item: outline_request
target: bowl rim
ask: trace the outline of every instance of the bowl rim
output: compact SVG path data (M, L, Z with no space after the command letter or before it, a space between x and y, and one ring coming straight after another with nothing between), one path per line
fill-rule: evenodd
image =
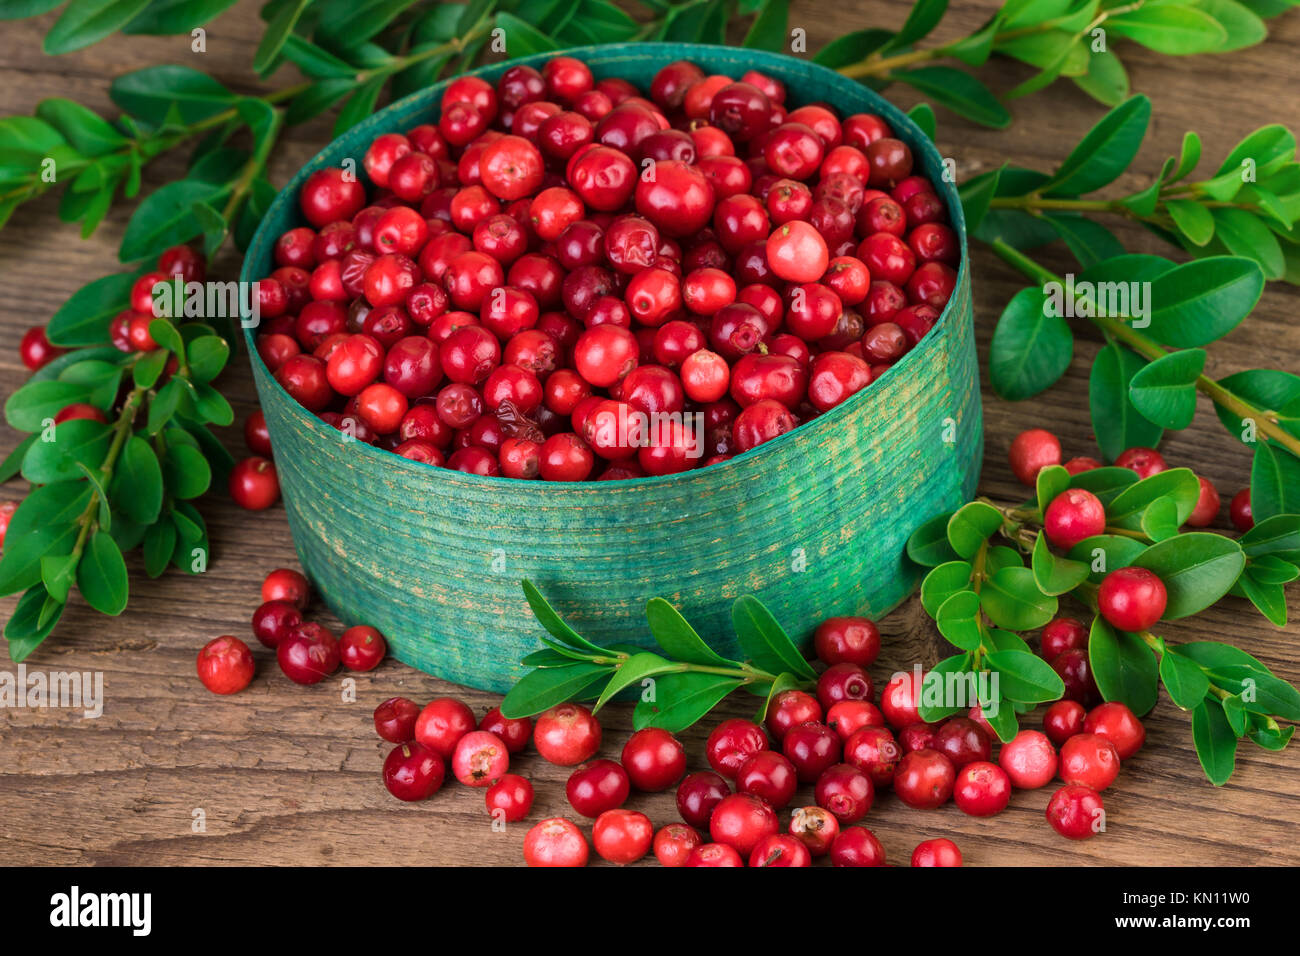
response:
M334 138L301 166L268 207L246 249L241 267L240 283L253 282L253 262L262 257L263 247L272 241L270 223L284 205L296 209L295 197L310 174L328 165L326 158L346 138L378 135L391 116L425 101L432 108L449 83L462 76L481 76L521 65L539 65L559 56L601 60L600 66L609 63L613 52L623 50L634 59L691 60L693 55L715 59L725 52L740 54L735 61L746 68L786 70L794 63L800 70L823 75L834 85L847 84L876 102L874 111L882 115L914 153L926 156L927 164L944 169L944 159L937 146L906 113L877 92L815 62L780 53L700 43L642 42L575 46L487 64L452 76L394 101ZM411 468L412 474L441 476L487 488L507 486L534 494L559 494L570 489L577 491L600 489L626 491L711 477L739 462L751 463L854 413L879 390L871 388L879 381L894 385L932 350L940 327L951 323L958 292L969 277L969 254L964 213L955 182L941 176L938 186L958 238L960 257L953 293L931 329L920 342L868 386L815 419L715 465L671 474L620 479L614 483L593 478L575 482L528 481L499 475L479 475L417 461L365 442L355 442L361 454L383 467ZM255 329L241 322L243 337L252 364L308 426L325 439L339 432L293 399L269 370L255 346ZM919 347L928 341L932 348Z

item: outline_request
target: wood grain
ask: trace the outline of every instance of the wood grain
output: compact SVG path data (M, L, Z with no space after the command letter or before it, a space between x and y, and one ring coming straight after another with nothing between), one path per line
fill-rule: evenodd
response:
M263 573L295 561L283 511L241 513L219 492L203 502L214 550L211 568L198 579L172 574L150 582L132 559L132 601L122 618L104 619L74 599L54 636L27 661L29 669L102 671L107 701L103 717L88 721L72 711L9 709L0 714L0 858L28 864L518 864L525 825L492 832L479 792L453 784L424 805L401 805L387 796L378 777L385 746L371 733L369 713L378 701L399 693L421 701L459 690L393 662L355 680L355 701L339 678L311 689L291 685L259 645L259 676L247 691L228 700L209 696L194 679L194 655L203 643L222 632L246 635ZM1293 831L1300 820L1300 757L1295 747L1276 755L1245 745L1233 781L1218 790L1205 781L1192 750L1187 718L1163 697L1148 723L1148 743L1106 794L1109 830L1103 837L1075 845L1058 838L1041 818L1050 790L1017 793L1008 812L986 821L965 817L952 805L932 813L907 810L891 797L882 798L868 820L896 863L922 838L950 835L972 864L1300 864ZM1135 87L1155 100L1153 126L1138 161L1115 188L1131 189L1146 183L1188 128L1201 132L1212 164L1247 132L1270 121L1299 126L1293 91L1300 85L1300 13L1273 20L1268 44L1227 56L1174 60L1123 49ZM7 24L0 54L0 114L28 113L46 96L67 96L108 114L107 82L128 69L160 62L196 64L239 90L252 90L249 63L260 32L254 3L244 2L211 24L206 55L191 55L187 38L117 38L57 60L40 55L40 38L55 16ZM0 385L7 394L26 377L15 352L22 331L48 317L80 283L118 269L115 252L131 208L116 208L92 241L56 221L57 199L46 198L20 210L0 236ZM1007 161L1044 169L1057 162L1103 110L1066 82L1013 105L1016 122L1007 132L985 131L940 111L938 145L956 160L960 179ZM1087 371L1098 341L1079 327L1079 347L1065 381L1025 406L1001 402L985 388L986 458L981 492L1010 501L1022 495L1004 460L1009 441L1021 428L1046 424L1060 435L1068 454L1095 454L1086 405ZM1209 375L1268 365L1300 373L1297 290L1274 283L1249 321L1211 350ZM1300 679L1299 625L1275 630L1244 603L1231 598L1207 613L1164 629L1171 640L1224 639L1248 649L1292 682ZM1196 467L1227 495L1248 483L1249 457L1226 437L1204 400L1193 428L1170 435L1162 449L1171 461ZM791 23L807 29L811 47L864 25L899 26L910 6L898 0L844 0L833 5L795 0ZM939 641L914 599L884 620L886 649L872 673L881 682L896 668L937 660ZM973 257L977 336L983 364L995 315L1022 283L985 250ZM324 120L291 130L273 162L272 180L281 184L330 138ZM531 819L566 812L563 771L530 756L516 762L535 781L539 798ZM981 0L953 6L936 40L975 29L995 4ZM241 422L255 401L250 373L238 365L222 381ZM619 705L607 713L605 755L615 756L629 730L630 708ZM1025 78L1021 66L998 61L981 73L1003 91ZM660 824L676 818L671 793L633 800ZM1168 252L1144 231L1118 224L1116 230L1133 251ZM146 189L181 173L180 157L166 157L146 170ZM703 732L684 735L693 764L702 764ZM1062 272L1071 264L1064 250L1052 248L1042 258ZM490 694L465 692L478 714L497 702ZM919 98L900 87L889 96L906 108ZM221 265L225 277L239 270L233 255ZM1292 588L1290 616L1300 618L1300 599ZM2 490L7 498L23 493L17 480ZM4 430L0 450L11 449L16 436ZM742 702L724 708L728 716L746 713ZM0 670L15 670L1 649ZM225 439L240 450L237 427ZM206 831L194 832L201 809Z

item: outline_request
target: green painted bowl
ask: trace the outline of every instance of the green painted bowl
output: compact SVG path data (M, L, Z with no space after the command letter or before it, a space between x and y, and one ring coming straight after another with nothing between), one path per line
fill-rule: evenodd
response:
M444 679L501 692L520 677L519 657L539 647L539 629L521 593L520 579L529 578L580 632L598 641L650 644L643 607L653 595L667 598L722 651L735 650L728 611L736 596L756 594L791 634L806 639L820 619L836 614L882 615L911 593L920 572L903 555L906 537L923 520L972 497L982 456L982 429L965 229L955 188L943 179L939 152L904 114L867 88L811 63L775 54L700 45L643 43L565 50L587 62L598 78L619 75L644 88L663 64L686 57L709 72L737 75L753 67L785 82L792 105L824 100L845 115L866 110L882 115L911 147L924 173L941 189L963 247L956 292L933 331L873 385L809 424L720 465L679 475L616 482L542 483L470 475L419 463L352 441L293 401L274 380L244 332L270 434L292 534L303 568L340 620L379 627L399 660ZM393 104L347 132L308 163L272 204L248 251L240 279L248 282L270 274L275 239L288 228L303 224L295 197L310 172L361 158L373 137L436 119L441 84ZM474 72L493 82L509 64L501 63ZM541 66L548 55L513 61Z

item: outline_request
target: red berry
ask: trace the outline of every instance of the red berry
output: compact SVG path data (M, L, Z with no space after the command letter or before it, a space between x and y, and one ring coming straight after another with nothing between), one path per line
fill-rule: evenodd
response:
M1013 786L1019 789L1034 789L1046 785L1055 775L1058 762L1057 754L1048 736L1038 731L1021 729L1011 741L1003 745L1000 752L998 762Z
M501 739L511 754L519 753L526 747L532 735L532 720L528 718L509 719L503 716L499 707L493 707L480 721L478 729L492 733Z
M1080 784L1097 791L1105 790L1116 777L1120 768L1120 759L1116 747L1109 739L1096 734L1085 732L1071 737L1062 745L1059 758L1059 770L1061 778L1066 784Z
M775 809L784 808L793 798L798 785L798 775L792 762L783 755L770 750L761 750L749 756L739 767L736 777L737 792L759 796Z
M260 605L252 617L252 629L259 642L268 647L275 648L289 633L303 622L301 610L295 605L283 600L271 600Z
M833 844L840 833L840 825L835 815L825 808L818 806L798 808L793 812L788 829L790 834L802 842L814 858L824 856L830 852Z
M550 708L537 718L534 731L534 743L540 755L549 762L561 766L573 766L591 758L599 748L601 740L601 726L589 710L581 705L569 703Z
M619 864L631 863L645 856L650 850L654 835L653 825L646 815L637 811L622 809L611 809L598 816L593 826L592 842L597 852L603 859Z
M1154 449L1142 447L1128 448L1115 459L1115 466L1128 468L1136 472L1140 478L1145 478L1168 469L1168 465L1162 455Z
M248 686L254 674L255 666L251 652L246 644L233 636L221 636L209 642L200 650L197 660L198 676L206 688L216 694L227 695L236 693Z
M935 733L932 748L948 756L958 770L969 763L977 761L986 761L990 758L992 745L991 741L984 731L973 721L968 718L957 716L944 721Z
M261 586L261 594L263 602L274 601L286 601L305 611L308 605L311 593L310 584L305 576L295 570L280 568L267 574Z
M816 282L825 273L829 259L827 243L820 233L808 222L796 220L778 226L766 240L765 249L767 261L773 273L780 278L790 282Z
M1231 523L1242 533L1251 530L1254 526L1253 514L1251 505L1250 488L1244 488L1235 494L1230 502L1229 510Z
M305 623L292 630L276 646L277 661L283 673L296 683L308 685L317 683L336 671L340 665L340 654L337 640L328 629L313 623Z
M1185 522L1190 527L1206 527L1212 524L1217 517L1221 508L1221 499L1214 485L1204 477L1198 477L1200 490L1196 504Z
M1020 433L1013 442L1010 448L1009 457L1012 471L1020 482L1034 488L1039 471L1052 465L1060 464L1061 452L1059 440L1051 433L1042 429L1032 429Z
M1073 840L1086 839L1104 830L1104 806L1100 795L1089 787L1078 785L1068 785L1057 790L1048 803L1045 814L1050 825L1061 835Z
M690 867L742 867L746 864L737 850L728 845L720 843L707 843L695 847L690 853L684 865Z
M1075 700L1060 700L1050 706L1044 716L1044 731L1052 743L1058 747L1071 737L1083 731L1085 720L1085 709L1081 703Z
M723 777L734 780L741 765L754 753L768 749L768 739L762 728L750 721L739 718L732 718L723 721L708 737L706 745L706 757L710 766Z
M832 705L827 711L825 721L843 740L847 740L860 729L869 726L884 727L885 719L878 707L868 701L862 700L843 700Z
M60 355L64 354L68 350L51 345L48 340L45 327L37 326L27 330L22 337L19 348L20 359L29 370L36 371Z
M873 833L865 827L853 826L843 829L833 842L829 853L834 867L872 867L885 865L885 850Z
M271 443L263 412L259 409L251 413L245 421L244 432L245 441L248 448L254 455L269 458L272 453Z
M1099 699L1099 692L1093 676L1087 650L1082 648L1076 648L1063 652L1050 662L1053 669L1062 679L1065 685L1064 698L1089 705Z
M815 797L817 805L831 811L841 824L851 824L862 818L870 810L874 797L874 787L870 778L861 770L847 763L840 763L827 767L816 780Z
M658 862L665 867L681 867L686 865L691 854L702 842L699 833L691 827L683 824L673 823L665 826L656 833L653 843L653 849Z
M384 740L394 743L404 743L414 740L416 722L421 709L415 702L403 697L394 697L386 700L376 707L373 717L377 734Z
M489 786L485 794L486 807L490 815L505 822L516 822L525 818L531 809L534 799L534 790L528 779L516 774L506 773Z
M318 228L332 222L349 219L361 209L365 202L365 191L355 174L339 168L325 168L312 173L304 184L299 195L301 209L310 223Z
M963 812L973 816L990 816L1001 812L1008 804L1011 793L1011 782L1008 774L999 766L987 761L975 761L960 768L955 779L953 794L954 801Z
M791 690L780 692L773 697L768 709L766 720L767 729L774 740L781 742L792 727L813 721L820 721L823 715L822 707L814 696L802 691Z
M871 678L862 667L854 663L843 662L831 665L819 678L817 685L817 697L822 708L827 711L840 702L849 701L868 701L874 695Z
M895 675L882 691L880 707L889 724L895 728L900 729L920 720L918 709L921 686L916 672L912 671Z
M946 802L952 794L955 780L955 769L951 759L935 750L923 749L904 754L897 767L894 780L894 790L907 805L922 809L934 809Z
M362 672L372 670L383 660L387 650L386 642L378 630L367 625L357 625L345 630L339 641L341 660L344 666L350 670Z
M734 794L724 798L714 810L709 823L710 834L714 842L728 845L743 857L747 857L764 837L776 834L779 830L777 815L769 805L759 797L747 794Z
M886 727L870 726L857 730L844 744L844 760L868 775L875 787L879 788L892 785L898 764L904 753L892 734Z
M461 783L475 787L486 787L506 773L509 767L509 752L501 739L490 732L476 730L467 733L458 740L452 758L452 770Z
M1128 707L1121 702L1116 701L1100 704L1088 713L1083 725L1083 730L1088 734L1094 734L1111 741L1114 746L1121 761L1127 759L1137 753L1145 742L1146 732L1144 726Z
M424 707L417 720L415 727L415 739L445 759L451 758L460 739L475 729L475 720L472 712L466 704L453 698L443 697L434 700Z
M719 775L710 771L699 771L686 776L677 788L676 802L681 818L693 827L706 827L713 810L719 802L731 792L725 780Z
M876 625L865 617L833 617L825 620L817 628L814 634L814 647L818 658L829 665L848 663L866 667L873 664L880 651L880 633Z
M962 863L962 856L959 849L953 841L943 838L922 841L914 850L911 859L911 867L960 867Z
M823 723L811 721L790 728L782 738L783 753L794 764L800 783L810 783L815 782L826 769L839 761L842 755L842 743L837 734Z
M620 806L627 800L630 790L628 774L620 764L614 761L601 759L580 766L571 773L566 784L566 796L571 806L582 816L596 818L606 811Z
M248 510L263 510L270 507L280 498L280 488L275 466L270 460L258 457L250 457L237 462L230 472L229 489L232 498L237 505Z
M1167 591L1164 584L1154 572L1144 568L1126 567L1109 573L1102 581L1097 594L1098 609L1104 618L1117 629L1130 632L1142 632L1154 625L1164 615L1167 604Z
M1044 531L1050 543L1067 550L1087 538L1104 533L1106 523L1105 507L1097 496L1087 490L1074 488L1065 490L1051 501L1044 514Z
M791 835L778 833L765 837L754 847L749 856L748 865L752 867L808 867L812 865L811 853L801 840Z
M681 779L686 769L685 751L681 744L674 736L659 728L646 728L633 734L624 747L622 753L622 762L633 785L640 791L657 792L668 789Z
M1069 617L1058 617L1043 627L1040 637L1042 657L1050 661L1066 650L1079 648L1086 649L1089 637L1089 631L1086 625L1076 619Z
M586 865L589 854L589 847L585 837L576 825L564 818L550 818L540 822L530 829L524 840L524 860L529 867L580 867Z
M399 744L388 755L383 764L383 780L389 792L400 800L411 802L425 800L441 787L445 772L442 758L418 742L413 741Z

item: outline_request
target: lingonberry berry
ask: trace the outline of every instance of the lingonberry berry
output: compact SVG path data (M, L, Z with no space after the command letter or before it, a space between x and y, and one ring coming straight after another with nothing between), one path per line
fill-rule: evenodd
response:
M580 766L571 773L566 784L566 795L570 804L579 814L591 818L597 817L606 811L621 806L626 800L630 791L629 777L623 766L614 761L602 759Z
M531 867L584 867L588 861L589 849L587 841L581 830L572 822L563 818L549 818L534 825L525 837L523 851L526 864Z
M1020 483L1034 488L1039 471L1052 465L1061 464L1061 450L1059 440L1051 433L1042 429L1032 429L1020 433L1014 440L1009 450L1009 458L1012 471Z
M517 774L506 773L490 784L485 793L486 808L491 816L504 822L516 822L525 818L531 809L534 799L534 789L529 780Z
M955 779L953 794L954 801L963 812L973 816L990 816L1001 812L1008 804L1011 792L1011 781L1009 775L997 764L982 760L969 763L959 769Z
M953 841L945 838L938 838L925 841L917 845L912 854L911 861L911 867L960 867L962 863L962 856L960 850Z
M355 175L339 168L325 168L312 173L304 184L299 194L301 210L308 221L318 228L335 221L349 219L361 209L365 202L365 190Z
M1086 839L1104 830L1104 805L1100 794L1085 785L1067 785L1057 790L1048 803L1045 812L1049 824L1062 836L1075 840Z
M839 763L829 767L820 774L815 785L815 799L818 806L828 810L843 824L851 824L862 818L870 810L874 797L874 787L870 778L861 770L847 763Z
M831 864L836 867L872 867L885 865L885 852L883 846L869 829L859 826L846 827L834 838L830 851Z
M724 798L715 808L709 822L710 834L714 842L728 845L743 857L747 857L763 838L780 832L777 814L763 799L750 794L733 794Z
M731 793L725 779L718 774L710 771L697 771L683 778L676 791L676 802L678 810L684 821L694 827L702 828L707 826L713 810L720 801Z
M1059 772L1062 780L1067 784L1079 784L1101 792L1113 782L1120 769L1120 758L1114 743L1108 738L1087 731L1070 737L1062 746L1059 757Z
M959 769L969 763L977 761L987 761L991 755L992 744L987 734L973 721L966 717L959 716L948 719L939 727L934 736L933 748L948 756L955 766Z
M1109 740L1114 746L1121 761L1127 759L1137 753L1145 742L1146 731L1142 723L1124 703L1116 701L1102 703L1088 712L1083 724L1083 731L1088 734L1094 734ZM1104 789L1094 785L1094 789Z
M337 639L329 630L316 623L304 623L299 625L282 638L276 647L277 660L283 673L296 683L308 685L317 683L336 671L340 665L340 653Z
M939 725L922 721L918 721L901 729L898 734L898 742L903 753L909 753L916 750L933 749L934 744Z
M876 625L865 617L833 617L825 620L817 628L814 634L814 646L817 657L828 665L855 664L865 668L874 662L880 651L880 634Z
M544 712L537 718L534 731L534 743L540 755L549 762L561 766L573 766L589 759L598 751L601 740L601 728L599 723L587 708L577 704L569 703L555 706Z
M1217 517L1221 509L1221 500L1217 490L1211 482L1203 477L1198 477L1200 489L1197 501L1185 524L1192 527L1206 527L1212 524Z
M776 227L766 241L765 250L767 262L775 275L789 282L807 283L819 280L825 272L829 261L829 254L826 241L810 223L796 219Z
M726 844L720 843L706 843L695 847L690 853L684 865L688 867L741 867L746 866L744 860L736 849Z
M793 798L799 782L796 770L792 762L783 755L770 750L761 750L749 756L738 768L735 780L738 792L759 796L775 809L784 808Z
M252 629L255 637L266 647L274 648L294 629L303 622L302 614L300 608L294 604L281 600L271 600L260 605L252 617Z
M826 713L825 721L843 740L847 740L859 730L868 726L884 727L885 719L878 707L868 701L862 700L845 700L833 704Z
M1161 454L1154 449L1143 447L1128 448L1116 458L1115 463L1117 467L1129 468L1137 473L1140 478L1145 478L1168 469L1168 464Z
M454 698L444 697L434 700L424 707L417 720L415 728L415 739L445 759L450 759L455 752L457 744L461 738L475 729L474 714L466 704Z
M649 852L654 838L653 825L648 817L641 812L624 809L611 809L601 814L593 825L592 842L598 854L605 860L619 864L628 864L641 858Z
M237 505L248 510L263 510L270 507L280 498L280 488L275 466L270 460L258 457L250 457L237 462L231 470L229 481L229 490L232 498Z
M458 740L451 761L453 772L460 782L472 787L486 787L506 773L509 767L509 751L499 737L489 732L476 730L467 733Z
M804 723L821 720L823 713L822 707L816 698L806 692L795 690L788 690L779 693L773 697L768 709L766 720L767 729L774 740L781 742L791 728Z
M499 706L488 711L480 722L478 729L495 734L503 741L509 753L513 754L521 752L527 745L532 735L532 720L528 718L511 719L504 717Z
M621 381L638 363L640 352L636 338L629 330L610 324L602 324L589 329L580 336L574 347L573 356L575 368L585 381L596 387L607 388Z
M1167 591L1165 585L1155 573L1145 568L1127 567L1110 572L1102 581L1097 593L1098 610L1108 623L1121 630L1131 632L1145 632L1164 615L1167 604Z
M1049 661L1065 651L1078 648L1087 649L1089 630L1083 623L1074 618L1062 616L1054 619L1043 627L1040 637L1042 657Z
M259 409L251 413L245 421L244 430L244 436L247 447L254 455L266 458L270 457L272 453L270 438L263 412Z
M1059 747L1071 737L1083 731L1086 718L1086 711L1082 704L1075 700L1068 699L1054 702L1045 713L1043 723L1044 731L1052 743Z
M1094 458L1083 456L1077 456L1064 462L1063 466L1068 473L1072 476L1083 472L1097 469L1102 467L1102 463Z
M734 780L741 766L752 754L768 749L768 739L762 728L750 721L740 718L726 719L712 731L706 742L706 759L714 771L726 778Z
M832 845L840 833L840 823L834 814L820 806L797 808L793 813L787 831L802 843L814 858L824 856L830 852Z
M37 326L27 330L22 337L19 348L20 359L29 370L36 371L60 355L64 354L67 350L51 345L48 340L45 327Z
M378 630L367 625L356 625L345 630L339 640L339 647L342 664L351 671L372 671L383 659L387 650L386 642Z
M868 701L874 695L871 678L862 667L855 663L843 662L832 665L819 677L817 685L817 698L824 711L828 711L836 704L846 701Z
M1077 487L1062 492L1051 501L1044 514L1044 532L1051 543L1063 549L1068 549L1089 537L1102 534L1106 525L1106 516L1103 504L1092 492Z
M1231 522L1238 531L1245 533L1254 527L1253 513L1251 503L1250 488L1244 488L1235 494L1229 504L1229 514Z
M1099 692L1094 678L1086 648L1075 648L1061 653L1049 663L1053 669L1062 679L1065 685L1064 698L1090 705L1099 699Z
M812 865L811 853L801 840L789 834L777 833L764 838L754 847L749 856L748 865L752 867L808 867Z
M782 738L782 751L795 767L799 781L803 783L811 783L817 780L826 769L839 761L842 755L842 742L835 732L821 722L809 721L790 728Z
M654 835L653 850L659 863L666 867L681 867L686 865L691 853L702 844L702 840L697 830L684 824L674 823L663 827Z
M228 635L216 638L204 645L197 656L197 670L200 680L208 690L216 694L225 695L236 693L248 686L254 674L255 666L251 652L246 644L237 638Z
M1055 775L1058 762L1057 754L1048 736L1042 732L1031 730L1021 730L1011 741L1003 745L999 754L998 763L1014 787L1021 789L1034 789L1046 785Z
M953 763L945 754L929 748L906 753L898 763L893 783L894 790L907 805L922 809L934 809L946 802L952 794L955 780L955 769Z
M311 593L310 583L304 575L292 569L278 568L268 573L264 579L261 588L262 602L275 601L287 601L302 610L306 609L310 601Z
M895 674L882 691L880 707L886 719L893 728L900 729L920 720L918 709L921 687L920 675L913 671Z
M376 732L382 739L394 743L404 743L414 740L416 722L420 713L420 707L415 702L403 697L394 697L386 700L376 707L373 717Z
M382 775L385 786L394 797L404 801L412 802L426 799L441 787L445 771L442 757L418 742L411 741L400 744L389 753L384 762Z

